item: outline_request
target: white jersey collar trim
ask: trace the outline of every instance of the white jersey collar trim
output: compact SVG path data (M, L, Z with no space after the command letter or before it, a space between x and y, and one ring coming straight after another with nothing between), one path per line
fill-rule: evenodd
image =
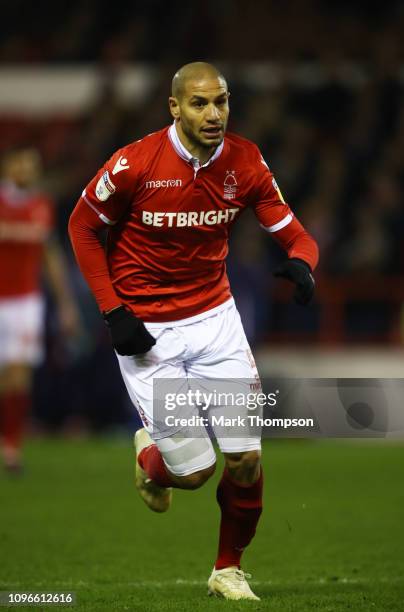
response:
M170 127L168 131L168 135L173 147L179 156L186 161L192 163L195 167L195 165L202 168L208 166L219 157L223 150L224 145L224 141L217 147L213 155L202 165L199 164L199 160L191 154L181 142L178 135L174 121Z

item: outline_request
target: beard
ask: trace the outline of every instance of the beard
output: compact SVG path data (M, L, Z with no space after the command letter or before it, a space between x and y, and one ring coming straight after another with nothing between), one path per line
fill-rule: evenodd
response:
M226 129L226 123L223 127L223 133L217 139L205 140L197 133L193 131L189 124L188 124L182 120L181 123L182 130L188 139L195 145L203 148L208 150L220 145L224 137L224 133Z

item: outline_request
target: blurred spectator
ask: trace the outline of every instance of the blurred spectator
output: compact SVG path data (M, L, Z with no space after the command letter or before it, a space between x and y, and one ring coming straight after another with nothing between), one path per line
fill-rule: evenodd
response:
M56 241L51 238L53 223L52 205L48 198L36 188L41 172L40 156L35 149L23 148L7 152L3 158L0 188L0 409L1 448L5 466L10 472L15 473L21 469L21 450L23 429L30 403L33 367L39 363L43 357L42 336L44 313L44 302L40 290L40 270L43 262L58 305L60 328L67 335L77 334L79 327L79 318L66 279L64 258Z
M335 260L335 271L342 273L357 273L366 274L399 272L399 249L400 239L395 230L402 221L402 198L399 183L395 177L387 173L383 173L383 167L370 177L364 197L353 215L352 231L346 240L342 242ZM392 239L394 236L397 240Z

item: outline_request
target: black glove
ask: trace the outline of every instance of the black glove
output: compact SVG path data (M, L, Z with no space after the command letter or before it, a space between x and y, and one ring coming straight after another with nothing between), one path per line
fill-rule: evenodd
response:
M315 283L310 266L303 260L296 258L292 258L285 261L274 271L273 275L276 277L282 277L295 283L296 287L294 298L297 304L305 305L309 303L313 296L315 285Z
M156 343L155 339L147 330L143 322L132 313L124 308L124 306L121 306L108 313L104 313L103 317L109 329L113 347L114 347L118 354L128 356L145 353L151 349Z

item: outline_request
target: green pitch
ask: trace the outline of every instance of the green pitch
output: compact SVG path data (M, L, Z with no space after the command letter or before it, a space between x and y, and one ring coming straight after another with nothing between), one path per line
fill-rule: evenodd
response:
M285 611L402 611L404 607L404 444L328 442L317 443L280 441L264 444L265 507L256 538L244 556L244 569L253 573L252 586L263 601L242 603L211 599L206 596L206 583L215 557L218 525L218 511L215 500L215 486L221 470L221 462L212 481L199 490L190 492L174 491L173 508L166 515L155 515L147 509L138 497L132 483L132 453L130 442L39 440L28 444L26 451L27 473L22 479L13 481L0 474L0 590L29 591L75 591L78 603L71 610L100 612L117 610L162 611L256 610ZM21 610L52 609L44 606L16 608Z

